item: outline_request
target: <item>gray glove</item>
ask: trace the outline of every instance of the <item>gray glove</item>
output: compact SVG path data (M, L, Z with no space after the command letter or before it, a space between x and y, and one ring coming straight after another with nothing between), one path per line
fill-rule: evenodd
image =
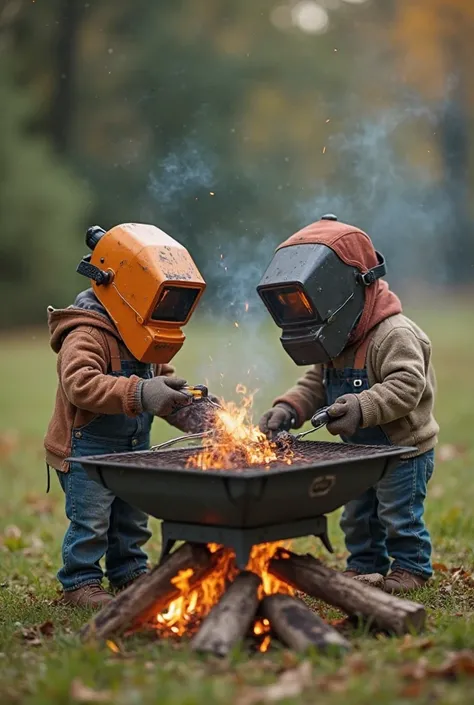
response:
M165 417L182 407L186 406L192 403L193 397L191 393L182 389L187 383L184 379L173 377L158 376L142 382L140 388L141 399L143 410L156 416Z
M340 397L330 406L327 412L330 417L336 419L327 423L327 430L333 435L340 435L348 437L353 436L361 425L362 415L360 404L356 394L348 394Z
M171 425L186 433L201 433L212 429L215 425L218 410L214 407L208 404L204 399L200 401L194 401L191 405L180 409L166 418ZM219 403L219 399L213 395L209 394L208 398L215 403Z
M284 431L289 431L295 424L297 417L296 411L290 405L283 403L277 404L263 415L260 420L259 425L260 430L265 434L270 437L279 432Z

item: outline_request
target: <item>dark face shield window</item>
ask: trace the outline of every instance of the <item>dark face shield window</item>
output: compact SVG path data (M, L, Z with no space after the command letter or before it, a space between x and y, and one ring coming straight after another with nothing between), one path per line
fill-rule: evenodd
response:
M261 290L261 294L267 306L273 314L275 318L280 325L296 323L312 320L316 318L317 314L307 297L300 287L292 284L287 286Z
M199 289L173 287L165 287L162 291L151 317L152 321L163 321L179 323L183 323L189 314L199 294Z

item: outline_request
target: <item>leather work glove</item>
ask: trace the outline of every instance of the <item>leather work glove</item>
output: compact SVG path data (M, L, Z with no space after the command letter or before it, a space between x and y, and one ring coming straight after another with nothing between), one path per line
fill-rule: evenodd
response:
M165 417L169 415L180 408L191 404L193 400L192 394L182 388L187 384L186 380L175 377L158 376L151 379L143 381L140 387L141 399L143 410L156 416Z
M330 406L327 412L330 417L334 419L327 424L327 430L333 435L341 435L349 437L355 434L360 425L362 418L362 414L359 401L356 394L348 394L340 397Z
M271 409L265 413L264 413L259 422L259 427L262 432L269 437L271 437L282 431L288 431L294 426L297 416L295 410L290 405L283 403L278 403Z
M186 433L199 433L213 429L216 423L218 409L208 404L204 399L200 401L195 401L190 405L178 410L172 414L166 417L166 421L171 425ZM219 404L221 400L209 393L208 398L215 403Z

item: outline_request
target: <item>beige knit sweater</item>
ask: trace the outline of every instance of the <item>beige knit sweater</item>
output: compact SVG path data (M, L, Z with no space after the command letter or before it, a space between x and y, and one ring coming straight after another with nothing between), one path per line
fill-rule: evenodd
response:
M381 426L393 445L417 447L417 453L407 454L407 457L419 455L436 446L439 427L433 415L433 410L436 381L431 359L431 343L425 333L414 323L403 315L399 314L384 320L374 328L367 351L366 366L371 389L362 392L358 395L362 412L362 428ZM274 403L285 402L294 408L298 416L297 427L301 425L313 415L316 410L327 403L323 381L324 369L322 365L315 365L306 372L291 389L276 399ZM355 351L347 348L334 363L337 368L353 367Z

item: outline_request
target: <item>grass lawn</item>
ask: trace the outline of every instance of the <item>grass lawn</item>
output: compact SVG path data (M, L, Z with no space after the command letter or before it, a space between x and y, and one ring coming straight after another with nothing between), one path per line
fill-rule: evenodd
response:
M287 697L282 703L320 703L324 705L410 702L464 704L472 701L473 674L430 673L429 667L445 664L450 652L474 648L474 535L474 383L473 366L474 332L472 310L446 301L440 309L411 313L433 338L439 389L436 413L442 429L437 464L427 503L427 521L432 534L437 570L433 583L415 596L429 608L428 628L423 638L375 638L356 630L351 636L355 646L354 654L341 661L315 654L300 658L279 649L252 658L238 652L227 662L210 661L190 654L185 644L173 645L138 637L124 644L124 652L116 656L108 650L81 646L74 634L89 615L71 611L57 602L59 588L54 575L60 564L60 545L65 526L62 495L55 477L51 494L45 495L46 478L41 439L51 411L55 388L55 359L42 332L29 332L0 338L0 365L3 373L0 411L0 702L45 705L79 702L106 702L122 704L205 705L232 703L248 705L259 700L258 686L293 677L303 688L299 694ZM248 380L249 388L262 387L255 400L256 414L263 410L275 393L283 390L299 373L280 349L276 329L251 327L243 321L238 329L231 322L221 325L197 323L188 328L188 344L177 359L179 373L195 384L208 378L212 389L229 395L236 382ZM336 556L324 559L342 568L344 564L343 541L334 515L329 520ZM310 550L324 557L320 544L307 539L295 542L295 550ZM177 435L163 423L155 423L154 440ZM157 531L147 547L152 561L157 558L159 543ZM416 663L415 679L408 676ZM469 670L466 658L463 671Z

